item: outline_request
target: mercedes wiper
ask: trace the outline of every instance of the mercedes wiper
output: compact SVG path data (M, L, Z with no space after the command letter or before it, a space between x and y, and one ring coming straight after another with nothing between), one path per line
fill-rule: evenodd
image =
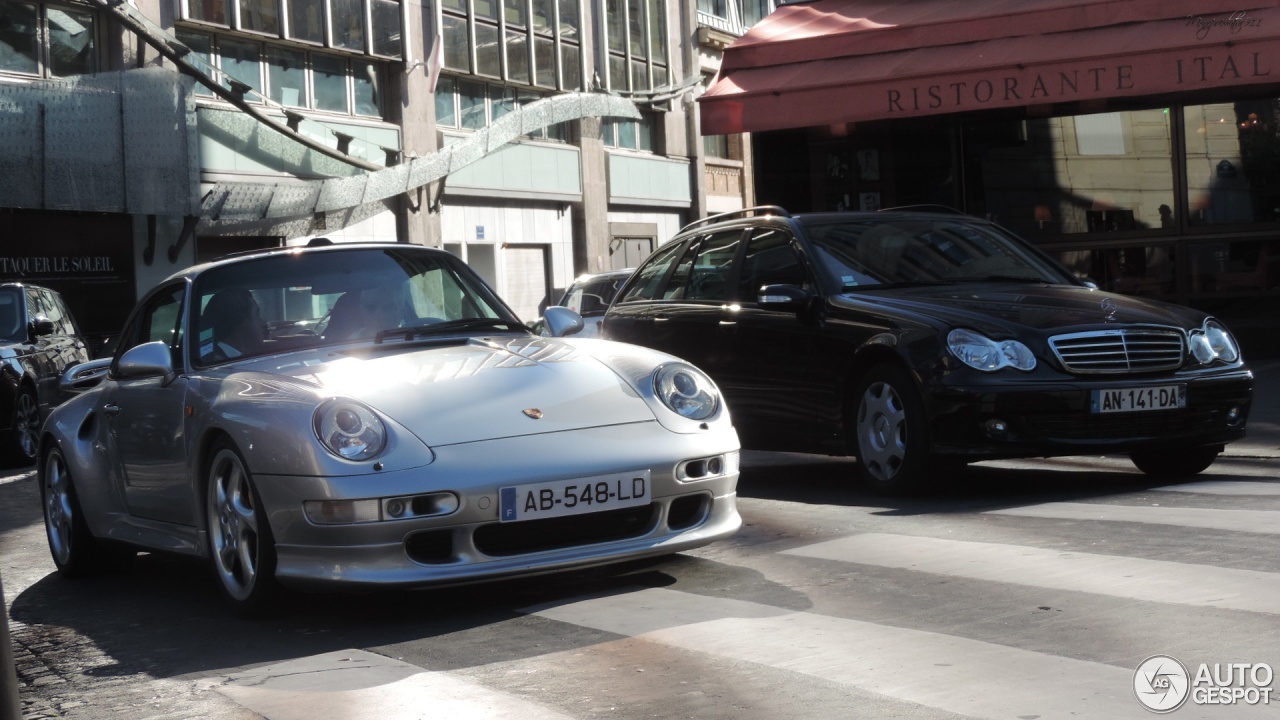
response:
M507 330L526 329L524 325L514 321L498 318L472 318L383 330L378 332L374 341L380 343L385 339L399 337L409 340L423 336L455 333L486 329L503 329Z

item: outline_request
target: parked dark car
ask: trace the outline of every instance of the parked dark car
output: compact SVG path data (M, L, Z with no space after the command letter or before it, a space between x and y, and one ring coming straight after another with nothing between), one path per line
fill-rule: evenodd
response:
M59 379L65 369L89 359L87 344L61 296L48 288L18 283L0 283L0 360L3 377L0 381L0 462L12 466L33 463L36 456L38 435L44 418L64 397L59 388Z
M607 308L621 286L633 272L633 267L594 274L580 275L563 294L556 305L567 307L580 315L584 321L584 326L574 337L600 337L599 329ZM543 319L540 318L530 326L538 335L547 336L551 334Z
M998 225L958 213L907 211L790 215L779 207L761 207L693 222L646 260L625 285L605 315L604 337L655 348L686 359L708 373L722 389L744 447L856 455L865 481L882 492L904 491L975 460L1126 452L1139 469L1154 476L1194 475L1208 467L1228 442L1244 437L1254 381L1228 328L1203 312L1147 299L1102 292Z

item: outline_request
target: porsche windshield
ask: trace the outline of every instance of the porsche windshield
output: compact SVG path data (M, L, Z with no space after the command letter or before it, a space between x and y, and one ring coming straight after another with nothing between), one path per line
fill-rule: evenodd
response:
M818 258L847 291L872 286L939 284L970 282L1030 282L1059 284L1073 282L1067 274L994 226L947 218L876 218L863 219L817 220L804 223Z
M199 276L194 289L199 311L192 324L199 338L193 349L193 362L205 365L297 348L365 341L382 341L400 328L420 329L436 325L464 330L474 324L457 321L494 320L486 326L492 328L510 321L511 328L519 323L459 260L438 252L409 248L360 248L277 254L210 269Z

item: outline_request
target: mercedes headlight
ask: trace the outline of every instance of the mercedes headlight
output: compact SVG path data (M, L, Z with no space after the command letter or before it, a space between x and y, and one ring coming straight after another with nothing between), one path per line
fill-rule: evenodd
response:
M1217 360L1229 363L1237 361L1240 356L1238 347L1228 330L1217 320L1206 320L1201 329L1192 331L1189 335L1190 350L1195 359L1203 365L1207 365Z
M386 445L386 432L384 424L372 410L361 404L345 399L336 399L327 402L319 407L314 415L314 426L317 437L330 452L343 459L355 461L367 460L379 454Z
M719 404L719 396L714 384L705 374L690 365L679 363L671 363L660 367L654 374L654 387L656 395L666 406L679 415L692 420L704 420L715 414Z
M975 369L986 372L994 372L1009 366L1022 371L1032 371L1036 365L1036 357L1026 345L1016 340L995 341L979 333L963 329L954 329L947 335L947 346L951 353L965 364Z

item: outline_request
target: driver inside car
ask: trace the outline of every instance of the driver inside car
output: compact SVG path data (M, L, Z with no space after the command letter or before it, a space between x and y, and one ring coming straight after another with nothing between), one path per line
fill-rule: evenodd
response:
M406 306L403 293L398 285L383 285L365 289L349 291L339 298L332 309L329 323L324 333L325 337L341 340L350 340L373 337L381 331L396 329L402 325L406 317Z

